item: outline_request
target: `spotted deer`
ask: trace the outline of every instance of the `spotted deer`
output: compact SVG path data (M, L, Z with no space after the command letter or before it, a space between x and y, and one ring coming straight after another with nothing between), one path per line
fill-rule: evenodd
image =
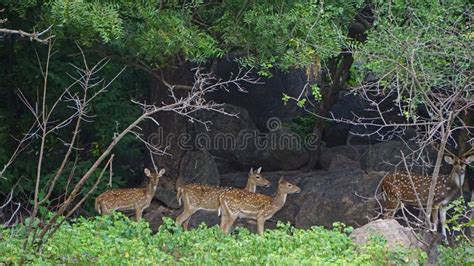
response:
M178 216L176 221L178 225L183 225L184 230L187 230L190 217L199 210L203 210L217 212L219 208L219 196L225 191L232 188L214 186L203 184L188 184L177 189L177 198L179 204L183 203L183 212ZM268 186L271 184L269 180L265 178L261 172L261 167L255 171L251 167L248 177L247 183L244 189L250 193L255 193L257 186Z
M386 217L394 217L395 213L402 203L410 205L418 205L421 203L424 207L428 202L429 188L431 183L432 177L427 175L410 175L405 172L396 172L385 176L381 183L381 187L385 197L384 207ZM443 237L446 237L446 220L447 206L450 202L461 194L462 188L464 182L466 166L474 161L474 154L472 154L473 148L459 157L448 151L449 155L444 156L445 162L453 166L449 175L439 175L435 188L433 203L432 219L435 231L437 230L438 218L438 210L440 217Z
M257 225L258 233L261 234L264 232L264 222L269 219L285 205L287 194L298 193L302 190L297 186L281 178L278 183L278 189L275 196L272 197L267 195L257 193L253 193L240 189L233 189L225 191L219 198L220 207L219 212L221 216L221 221L220 226L223 232L227 234L237 218L249 218L257 221Z
M149 178L149 182L147 186L143 188L111 189L99 195L95 201L95 208L98 213L104 215L109 215L116 210L135 210L136 216L136 221L139 222L142 216L143 210L148 207L155 193L160 177L164 175L166 169L162 169L157 173L152 173L149 169L145 168L144 171L145 175Z

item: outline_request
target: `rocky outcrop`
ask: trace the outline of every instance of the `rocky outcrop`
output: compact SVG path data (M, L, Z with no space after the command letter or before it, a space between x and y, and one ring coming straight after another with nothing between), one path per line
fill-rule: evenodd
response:
M217 112L205 111L198 113L197 118L203 121L211 121L208 125L208 129L203 124L195 123L195 148L201 149L205 149L213 155L217 157L226 158L232 155L232 154L237 148L235 142L236 138L242 130L255 130L256 128L255 123L250 118L247 110L243 108L228 104L224 104L223 109L227 114Z
M220 182L219 179L219 172L217 166L209 152L203 150L198 151L188 151L183 158L181 164L180 169L180 173L182 180L184 184L193 183L197 183L214 185L218 186Z
M406 157L412 152L405 142L399 141L387 141L371 145L344 145L328 148L324 146L321 152L320 163L323 169L328 170L331 166L338 166L342 167L347 159L351 159L350 164L354 164L353 160L360 165L360 168L367 172L374 171L392 171L396 169L405 170L402 161L402 151ZM432 149L427 149L427 152L432 162L434 162L435 154ZM421 171L421 168L415 166L410 169L413 171Z
M401 226L396 220L392 219L378 219L367 224L359 228L355 229L351 235L351 237L357 244L362 245L368 242L372 236L381 236L385 239L388 246L392 248L402 247L407 249L418 248L422 249L424 246L416 237L413 229Z
M320 164L323 170L329 170L331 165L335 166L337 165L342 166L344 162L339 162L339 158L343 157L357 163L360 167L362 157L369 147L365 145L357 145L353 146L343 145L329 148L325 147L322 147L320 158Z
M259 83L253 84L242 84L245 88L247 92L241 92L235 87L229 87L227 92L222 90L213 94L211 98L218 102L227 103L244 108L248 111L250 117L256 124L258 130L267 131L267 122L270 118L277 117L284 122L290 122L295 118L303 114L304 110L293 103L285 104L282 100L283 93L294 97L298 97L306 84L306 78L304 70L295 70L287 72L274 71L272 78L261 78ZM216 73L224 79L228 79L229 75L239 72L239 66L233 59L228 60L223 60L217 64Z
M375 216L374 208L376 207L376 201L369 199L374 197L377 186L382 176L375 174L366 174L362 170L355 168L348 168L327 172L319 172L317 178L304 180L300 185L303 189L302 193L293 198L288 199L288 205L300 206L295 214L295 225L304 228L308 228L314 225L323 225L328 227L332 226L333 222L339 221L349 225L356 226L364 224L371 218ZM279 216L283 216L286 212L282 212ZM288 212L289 216L294 212Z
M268 133L263 133L254 131L246 130L241 131L237 138L237 149L232 154L233 160L239 162L241 169L246 169L252 167L261 166L265 169L270 170L294 170L303 167L309 161L309 153L304 147L297 135L287 129L280 128Z

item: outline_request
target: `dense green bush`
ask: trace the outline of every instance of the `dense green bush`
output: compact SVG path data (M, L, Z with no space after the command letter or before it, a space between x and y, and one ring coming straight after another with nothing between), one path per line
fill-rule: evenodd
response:
M277 230L267 230L263 236L251 233L246 229L238 228L229 236L223 235L217 226L208 228L204 225L195 230L184 231L167 218L156 235L152 233L146 222L136 223L120 215L110 218L80 219L64 224L42 249L42 252L38 254L32 251L23 251L22 244L23 227L2 230L0 236L0 263L13 264L27 263L36 264L76 264L83 265L92 263L109 265L116 264L132 264L136 265L151 264L180 264L189 265L202 264L289 265L297 263L301 265L320 264L343 265L351 264L360 265L377 264L381 265L394 264L420 264L425 258L424 253L412 250L389 250L382 239L376 238L369 244L363 247L357 247L347 235L351 230L342 226L337 226L331 231L318 226L307 230L297 229L285 224L279 224Z

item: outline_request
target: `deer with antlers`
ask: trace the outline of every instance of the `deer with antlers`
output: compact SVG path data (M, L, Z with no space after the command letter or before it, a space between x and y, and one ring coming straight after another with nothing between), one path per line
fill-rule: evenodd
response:
M199 210L203 210L217 212L219 208L219 195L232 188L214 186L203 184L189 184L184 186L178 187L177 192L178 204L184 203L183 212L178 216L176 221L178 225L183 225L183 229L187 230L190 217ZM251 193L255 193L257 186L270 186L270 181L264 177L261 172L262 166L255 171L251 167L248 177L247 186L243 189Z
M149 206L154 195L160 178L165 173L165 169L162 169L158 172L152 173L149 169L145 168L144 171L145 175L149 178L149 183L146 187L142 188L111 189L98 196L95 201L95 208L98 213L104 215L108 215L117 210L135 210L137 223L141 220L143 210Z
M394 217L395 213L399 207L401 203L412 205L419 205L426 206L429 195L429 188L433 177L426 175L414 175L404 172L396 172L385 176L381 183L382 190L386 199L384 205L386 217ZM474 161L473 148L458 157L447 150L445 151L449 154L444 156L445 162L453 166L449 175L439 175L437 182L435 186L435 191L433 201L433 212L432 219L435 231L437 230L438 218L438 210L440 217L443 237L446 237L446 221L447 205L458 196L462 194L462 188L465 177L466 166Z

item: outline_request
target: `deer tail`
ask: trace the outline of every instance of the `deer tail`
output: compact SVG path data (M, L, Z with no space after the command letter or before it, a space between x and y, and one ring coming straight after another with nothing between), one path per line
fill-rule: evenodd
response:
M100 205L99 198L98 196L95 200L95 209L99 214L99 215L101 214L101 210Z
M177 190L177 200L179 205L181 206L182 202L183 187L182 189L182 187L178 187Z

